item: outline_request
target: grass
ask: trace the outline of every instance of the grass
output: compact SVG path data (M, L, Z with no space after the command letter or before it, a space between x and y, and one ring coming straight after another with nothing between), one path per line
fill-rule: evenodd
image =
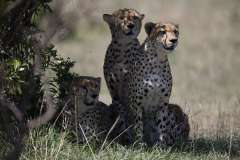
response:
M30 134L25 151L22 155L21 160L77 160L83 159L86 160L93 160L97 159L106 160L142 160L177 160L181 159L186 160L220 160L235 159L239 159L240 153L240 137L236 135L232 135L232 137L225 138L221 137L210 138L206 137L201 137L193 140L177 148L173 148L166 150L162 150L158 148L149 148L138 146L130 146L126 147L119 145L115 143L109 146L105 144L105 148L99 152L98 147L83 145L79 145L73 144L68 141L68 133L66 132L58 133L54 128L50 127L42 127L44 128L32 130ZM93 150L93 153L90 151Z

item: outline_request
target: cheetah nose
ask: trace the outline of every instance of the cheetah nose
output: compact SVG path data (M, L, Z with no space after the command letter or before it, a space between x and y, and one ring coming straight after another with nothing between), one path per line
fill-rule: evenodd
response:
M172 43L176 43L178 40L176 37L175 39L171 39L170 42Z
M131 23L126 26L130 29L133 29L134 28L134 24Z
M94 97L94 99L98 97L98 95L97 94L93 94L92 97L93 99Z

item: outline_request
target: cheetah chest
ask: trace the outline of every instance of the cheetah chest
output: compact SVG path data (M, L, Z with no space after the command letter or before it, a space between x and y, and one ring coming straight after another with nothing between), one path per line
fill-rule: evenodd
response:
M136 65L134 71L135 69L136 76L134 76L134 80L133 80L136 84L133 86L137 86L139 91L143 96L141 97L143 105L147 107L147 106L151 105L152 106L158 106L159 104L168 103L169 97L171 92L172 84L172 77L169 64L168 65L168 61L163 62L156 59L154 59L150 57L145 59L144 63L141 62Z

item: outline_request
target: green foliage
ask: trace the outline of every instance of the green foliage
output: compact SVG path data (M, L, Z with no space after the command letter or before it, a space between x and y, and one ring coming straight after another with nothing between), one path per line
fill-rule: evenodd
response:
M65 97L67 90L69 84L73 78L79 76L75 73L71 73L70 70L74 65L76 63L69 58L63 58L57 55L57 51L54 49L54 45L50 45L50 46L46 48L45 53L43 56L44 58L44 62L45 62L43 67L46 71L46 69L50 69L56 73L56 77L54 77L54 78L51 84L52 84L52 93L53 91L56 95L58 93L59 98L61 99ZM57 84L58 86L54 85Z
M0 18L0 31L1 29L0 36L0 62L6 64L6 69L7 75L6 80L7 84L4 88L9 96L14 97L19 96L24 94L23 89L30 84L26 82L33 78L33 72L32 74L34 52L33 47L33 43L31 37L34 33L34 30L38 30L34 23L33 18L40 13L38 12L44 8L46 13L49 9L48 2L51 2L48 0L43 0L37 1L27 0L25 1L21 1L16 8L14 8L10 11ZM12 3L7 3L10 5ZM14 3L15 1L11 2Z
M29 64L27 63L21 62L20 60L16 59L10 59L7 63L7 69L8 67L7 74L7 80L8 84L6 89L7 89L9 94L12 95L21 95L22 93L22 85L24 85L24 80L22 79L21 78L24 71L29 70Z
M36 24L39 20L39 16L40 17L44 14L51 12L51 9L49 5L50 0L23 0L14 8L0 17L0 63L5 64L6 68L5 70L6 74L5 80L7 85L3 86L6 93L10 97L19 104L23 106L37 106L43 94L41 89L43 84L41 85L40 76L36 76L33 72L34 62L34 58L36 49L34 48L36 43L32 36L39 31L39 30ZM67 82L77 75L70 73L70 69L74 66L74 62L69 59L70 58L65 59L57 55L57 51L54 49L54 45L50 44L41 54L43 60L42 69L46 71L52 71L56 72L56 77L54 77L50 80L51 90L56 96L63 97L65 94L66 82ZM0 5L9 5L12 3L2 3L6 1L0 1ZM13 4L16 1L12 1Z
M71 73L70 70L74 65L74 61L71 61L70 58L64 59L60 57L56 57L54 60L53 65L52 63L52 68L57 74L56 78L54 80L59 86L59 97L60 99L65 97L67 93L66 94L68 86L69 82L71 82L72 79L77 76L77 74Z

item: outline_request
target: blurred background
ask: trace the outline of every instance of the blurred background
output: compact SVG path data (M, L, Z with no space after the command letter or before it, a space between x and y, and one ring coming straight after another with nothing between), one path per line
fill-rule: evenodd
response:
M175 52L169 55L173 77L173 88L171 98L171 102L181 105L183 109L189 116L191 124L191 136L209 135L219 135L240 132L240 32L240 0L234 0L166 0L120 0L116 1L108 0L71 0L67 1L61 0L56 0L52 3L53 13L42 19L40 24L42 28L51 34L56 33L53 39L59 54L76 61L73 71L82 75L102 77L102 85L100 99L109 104L111 101L105 82L103 75L103 65L105 53L111 37L107 24L103 21L102 16L105 13L111 13L120 8L133 8L146 15L144 22L151 21L155 22L160 21L170 21L179 24L180 28L180 37L179 44ZM144 29L142 29L139 39L142 43L146 36Z

